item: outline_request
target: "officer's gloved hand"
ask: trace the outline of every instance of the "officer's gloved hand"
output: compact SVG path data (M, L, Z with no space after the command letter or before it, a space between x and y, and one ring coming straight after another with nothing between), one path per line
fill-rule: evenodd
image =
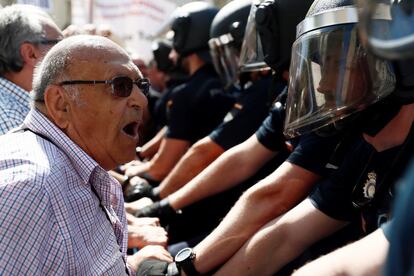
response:
M178 276L181 274L180 273L175 263L176 262L170 263L163 261L152 259L147 259L143 261L142 261L138 267L137 271L136 276Z
M149 184L147 180L139 177L131 177L133 178L129 179L129 183L128 187L124 190L124 196L125 202L130 202L135 201L144 197L148 197L154 201L156 201L160 200L159 193L159 189L154 187Z
M162 200L154 203L140 210L136 213L135 214L136 217L158 217L162 223L167 223L176 215L180 213L180 211L177 211L173 209L169 203L169 202L168 198L166 198Z

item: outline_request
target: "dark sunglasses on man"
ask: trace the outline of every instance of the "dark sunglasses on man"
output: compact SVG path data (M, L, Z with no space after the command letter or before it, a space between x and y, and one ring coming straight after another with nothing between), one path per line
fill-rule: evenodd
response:
M137 85L137 86L142 92L146 97L149 93L150 81L146 78L142 78L137 80L133 80L129 77L125 76L119 76L109 80L73 80L63 81L58 84L62 86L67 85L90 84L110 84L112 88L112 95L119 97L129 97L131 93L133 88L133 84Z

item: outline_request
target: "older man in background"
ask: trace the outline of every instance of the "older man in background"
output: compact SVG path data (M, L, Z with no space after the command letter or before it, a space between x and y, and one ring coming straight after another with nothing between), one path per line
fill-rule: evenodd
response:
M52 48L36 71L33 83L34 107L29 113L20 127L0 137L0 256L0 274L85 275L117 275L130 274L144 258L150 258L171 261L171 256L160 246L146 246L134 255L126 257L127 227L121 185L106 172L135 157L135 147L139 139L138 129L142 121L142 113L148 102L144 95L150 84L142 75L124 50L106 38L97 36L75 36L66 39Z
M0 135L21 124L29 111L29 91L32 90L32 82L34 67L42 58L52 46L62 39L62 34L60 29L47 14L37 7L29 5L13 5L5 7L0 10Z

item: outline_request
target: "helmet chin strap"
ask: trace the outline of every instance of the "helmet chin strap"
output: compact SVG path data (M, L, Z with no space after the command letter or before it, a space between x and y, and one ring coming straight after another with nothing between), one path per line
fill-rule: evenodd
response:
M364 133L368 134L370 136L376 136L397 114L399 112L402 105L398 102L393 99L393 95L392 95L368 107L364 110L360 111L350 115L345 118L320 128L314 132L321 137L327 137L336 134L345 129L352 123L353 129L358 128Z

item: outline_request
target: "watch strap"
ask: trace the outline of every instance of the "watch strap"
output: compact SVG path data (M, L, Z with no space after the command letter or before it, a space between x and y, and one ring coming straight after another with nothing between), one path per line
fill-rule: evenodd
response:
M194 265L194 260L196 256L194 252L191 249L191 253L189 257L182 261L178 262L176 262L179 269L185 272L187 276L196 276L201 275L196 269Z

